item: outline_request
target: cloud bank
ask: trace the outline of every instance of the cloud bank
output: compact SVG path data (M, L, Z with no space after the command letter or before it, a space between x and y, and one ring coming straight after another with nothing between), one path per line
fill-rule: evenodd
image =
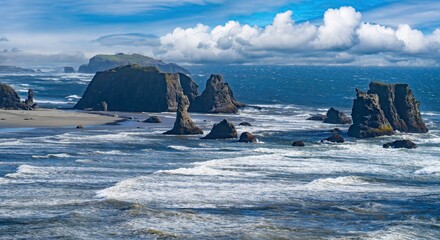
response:
M336 9L330 9L325 12L321 25L316 26L308 22L296 24L293 19L293 11L288 11L277 14L271 24L263 27L241 24L237 21L229 21L225 24L211 28L205 25L201 24L191 28L176 28L171 32L160 37L160 45L154 52L157 57L172 61L184 63L235 63L258 64L313 64L336 65L340 64L349 65L438 65L440 58L440 27L428 35L405 24L392 27L362 21L362 14L351 7L343 7Z

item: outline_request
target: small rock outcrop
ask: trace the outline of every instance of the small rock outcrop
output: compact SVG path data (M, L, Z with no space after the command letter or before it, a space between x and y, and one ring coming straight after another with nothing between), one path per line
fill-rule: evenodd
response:
M425 133L429 131L422 119L420 111L420 103L415 98L408 84L388 84L376 82L372 82L369 86L368 94L376 94L378 95L381 108L394 130L402 132L417 133Z
M322 114L315 114L305 120L319 121L323 121L325 120L327 116Z
M161 123L162 121L160 117L156 116L151 116L142 122L147 123Z
M100 102L94 106L92 110L95 111L108 111L108 106L106 102L105 101L101 101L103 102Z
M251 133L249 132L244 132L240 135L239 142L252 143L256 143L257 141L256 137Z
M251 127L252 126L251 123L247 122L242 122L238 124L240 125L239 126Z
M342 130L338 128L335 128L331 130L328 132L333 133L342 134L344 132Z
M341 135L337 134L333 134L333 135L325 139L321 140L321 142L327 141L329 142L340 143L344 143L345 140L344 139Z
M31 107L34 105L34 93L32 89L30 89L28 90L27 99L25 100L25 104Z
M214 113L237 113L239 107L244 107L245 105L237 101L234 97L231 89L227 83L226 83L221 75L212 74L206 84L206 88L205 89L200 96L196 97L194 101L191 105L189 111L191 112Z
M413 142L409 140L399 140L391 142L390 142L383 145L383 148L405 148L410 149L417 148L417 145Z
M73 67L67 66L68 67L64 67L64 73L75 73L75 69Z
M303 147L305 146L305 143L302 141L294 141L292 144L292 146Z
M376 94L368 94L356 89L357 97L354 101L352 112L353 123L350 127L348 133L349 136L359 138L367 138L393 134L393 129L391 125L385 115L380 106L379 100L379 96Z
M325 123L334 124L351 124L352 122L352 120L345 114L344 113L337 110L332 107L327 111L326 117L323 122Z
M142 67L138 65L128 65L123 67L119 67L111 70L97 73L88 86L83 96L75 106L74 108L79 109L92 108L97 104L104 101L108 104L108 111L114 111L145 112L152 112L177 111L177 97L184 92L181 83L179 74L175 73L166 73L160 72L156 67ZM186 83L192 81L191 79L185 79Z
M195 124L190 117L188 113L188 109L190 104L188 97L182 94L179 96L178 103L178 107L176 117L176 121L175 121L173 129L166 132L164 134L182 135L199 134L203 134L203 131L198 127Z
M214 124L214 125L210 133L201 139L220 139L237 138L237 132L235 126L230 122L225 119L220 122L221 123Z

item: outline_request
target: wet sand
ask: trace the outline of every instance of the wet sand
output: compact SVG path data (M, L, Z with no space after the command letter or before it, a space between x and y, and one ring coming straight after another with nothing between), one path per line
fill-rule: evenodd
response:
M20 128L27 127L31 128L40 127L65 127L70 126L75 127L79 125L87 126L94 125L98 125L115 122L121 120L120 118L111 116L102 115L94 113L88 113L69 110L41 109L29 111L21 110L0 110L0 128Z

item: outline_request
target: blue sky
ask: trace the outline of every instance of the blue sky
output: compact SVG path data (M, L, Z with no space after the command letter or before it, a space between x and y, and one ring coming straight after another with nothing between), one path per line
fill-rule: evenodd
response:
M66 63L76 64L97 53L134 52L190 64L206 62L236 63L257 64L264 62L298 64L282 54L275 47L263 43L268 40L264 32L270 32L276 15L285 13L283 21L294 26L293 28L278 25L281 35L275 35L274 43L278 41L283 51L287 50L298 58L304 57L304 63L317 62L317 57L301 54L301 50L294 42L290 45L283 41L290 38L295 42L295 34L302 35L304 30L311 36L300 43L309 45L314 54L323 56L322 64L330 64L332 59L345 58L342 62L362 65L374 59L377 65L417 63L423 65L438 65L436 29L440 27L440 1L378 0L363 1L331 0L279 0L275 1L259 0L118 0L61 0L55 1L33 0L0 0L0 60L0 64L14 64L19 61L34 64L46 61L57 63L64 57ZM340 21L354 21L353 24L343 25L348 29L341 34L352 41L323 44L326 37L331 42L335 36L321 34L334 28L329 27L325 28L325 13L333 14L329 9L339 10L328 18L327 25L336 24ZM233 31L248 31L245 26L256 27L258 34L247 32L246 44L238 33L227 34L220 39L212 35L212 30L219 26L225 26L230 19L240 24ZM172 33L177 29L188 30L192 35L194 29L200 37L191 41L197 42L196 50L201 49L199 55L189 54L176 47L189 47L181 35ZM366 36L367 32L373 34L380 32L387 41L395 46L378 46L378 40ZM197 28L197 24L202 24L210 29ZM415 41L423 42L424 46L415 46ZM350 11L340 10L346 6L352 7ZM420 33L424 38L412 39ZM346 19L343 14L347 14L354 19ZM396 41L390 38L390 34L396 35ZM29 61L29 56L34 56L35 62ZM221 31L231 31L228 27ZM250 44L255 47L244 47Z

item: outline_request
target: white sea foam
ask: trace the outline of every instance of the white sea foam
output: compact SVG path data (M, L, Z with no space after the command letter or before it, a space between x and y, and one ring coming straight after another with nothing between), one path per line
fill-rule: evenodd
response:
M67 99L80 99L81 97L82 96L74 95L70 95L65 97Z
M118 150L112 150L108 151L95 151L92 153L99 155L127 155L127 154L122 152Z
M36 175L45 175L49 174L49 173L46 168L42 167L38 167L25 164L24 165L20 165L15 173L10 173L5 175L5 177L11 178L26 177L32 177Z
M166 147L169 149L171 149L181 151L190 151L194 148L183 146L174 145L170 145Z
M434 165L436 166L431 166L425 167L415 171L414 174L419 175L440 175L440 165Z
M36 159L40 159L57 158L67 158L72 157L72 156L66 153L59 153L57 154L38 155L32 155L32 158Z

